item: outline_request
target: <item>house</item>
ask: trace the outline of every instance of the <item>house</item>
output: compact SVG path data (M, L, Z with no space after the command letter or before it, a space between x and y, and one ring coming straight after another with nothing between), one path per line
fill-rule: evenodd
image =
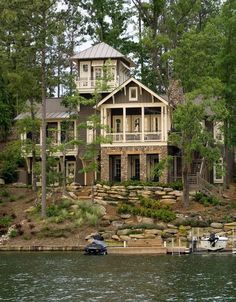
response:
M100 173L96 177L106 181L143 180L153 180L163 182L181 179L181 155L180 150L168 145L168 134L171 129L171 115L173 108L169 103L167 97L158 95L140 82L131 76L131 68L136 65L127 57L107 44L102 42L79 53L71 58L77 69L76 85L79 92L85 99L90 99L95 91L97 86L109 72L108 84L101 92L101 99L94 107L81 104L77 109L80 119L72 120L69 111L61 104L61 99L47 99L47 136L51 138L54 144L59 146L63 143L65 135L63 128L63 124L66 120L70 120L69 134L71 138L83 140L87 144L92 142L94 134L93 130L89 128L78 129L78 123L85 123L92 125L88 118L95 110L99 112L101 124L105 126L101 130L101 135L109 139L109 142L100 143ZM72 145L66 152L66 174L69 180L85 185L91 185L93 177L93 172L81 172L88 163L84 158L85 147ZM169 154L174 158L172 167L164 172L160 179L152 173L155 165ZM223 179L215 169L211 181L215 183L222 183ZM195 160L192 169L195 176L201 167L201 161ZM32 154L28 153L26 156L29 176L32 166ZM216 138L221 139L219 128L216 124L212 131ZM60 159L64 155L58 150L53 154ZM23 133L22 140L26 139L31 134ZM57 170L61 170L63 164L59 161ZM23 118L24 114L17 116L18 120ZM37 114L40 119L40 109ZM41 135L39 145L41 144Z

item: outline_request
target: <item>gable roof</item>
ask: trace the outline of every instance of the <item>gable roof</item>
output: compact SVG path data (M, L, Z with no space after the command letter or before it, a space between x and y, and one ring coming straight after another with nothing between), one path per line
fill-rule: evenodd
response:
M169 103L166 97L160 96L158 95L146 86L136 79L132 77L131 77L123 83L118 87L115 89L108 95L104 98L98 103L97 108L101 106L103 104L110 98L122 89L131 82L133 82L135 83L142 88L148 92L153 96L159 100L160 101L167 105L169 105Z
M82 51L75 55L71 57L71 60L77 59L81 60L88 59L103 59L122 58L126 61L129 62L130 65L134 67L135 65L131 60L121 53L109 45L104 42L101 42Z
M70 113L66 107L61 104L62 98L47 98L46 101L46 119L62 119L71 118L69 117L75 113L72 112ZM29 112L25 112L20 114L14 119L16 120L20 120L30 116L30 114ZM36 114L36 118L42 119L41 118L41 105L39 102L36 106L37 110Z

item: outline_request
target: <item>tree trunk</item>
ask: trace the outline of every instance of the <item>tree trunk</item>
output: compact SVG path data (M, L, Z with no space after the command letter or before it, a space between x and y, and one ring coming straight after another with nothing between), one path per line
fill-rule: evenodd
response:
M41 81L42 81L41 85L42 97L42 136L41 157L41 175L42 197L41 202L42 210L41 214L44 219L46 216L46 14L45 9L42 13L43 19L43 30L42 28L43 33L43 37L41 55Z
M183 183L183 200L184 206L185 208L189 207L189 188L188 173L189 175L188 170L188 169L189 168L185 167L184 166L182 175Z

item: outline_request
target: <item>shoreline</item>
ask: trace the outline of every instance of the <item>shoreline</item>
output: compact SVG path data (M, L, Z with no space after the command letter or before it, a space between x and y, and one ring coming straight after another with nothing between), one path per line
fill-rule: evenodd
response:
M111 255L130 255L128 256L135 255L176 255L203 254L207 255L212 254L212 255L221 254L232 254L232 255L236 253L235 249L229 248L222 250L214 252L208 252L207 250L199 249L192 251L188 248L182 247L174 247L176 248L168 247L167 248L161 247L162 248L146 247L141 248L139 247L126 247L119 246L115 247L108 247L108 254ZM83 252L85 245L69 246L49 246L37 245L39 246L33 245L26 246L12 245L6 245L4 246L0 246L0 253L3 252L57 252L55 251L62 252Z

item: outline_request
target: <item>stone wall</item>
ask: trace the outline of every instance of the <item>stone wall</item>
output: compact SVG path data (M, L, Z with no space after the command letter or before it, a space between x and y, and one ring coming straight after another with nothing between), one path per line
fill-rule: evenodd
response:
M175 246L187 246L193 237L198 237L207 236L213 232L220 236L226 236L230 239L228 245L229 247L232 243L233 229L234 226L217 222L212 222L209 226L203 227L193 227L187 223L197 222L202 225L204 224L201 216L186 215L180 214L176 214L176 219L170 223L166 223L158 221L152 218L139 216L133 216L129 214L105 214L100 222L101 232L106 240L114 240L119 242L132 240L145 239L159 239L161 235L163 241L167 241L167 245L171 246L174 242ZM114 205L122 202L139 203L139 195L145 197L149 197L157 199L163 204L172 205L180 201L182 195L181 191L174 190L171 188L136 186L112 186L97 184L95 187L95 202L105 207L110 204ZM144 225L149 226L147 229Z
M127 187L119 185L110 186L106 185L97 184L95 187L95 192L94 194L95 198L95 202L105 205L110 203L114 204L119 202L117 201L125 201L135 203L139 201L138 196L148 197L160 200L161 203L167 205L172 205L181 199L182 193L181 191L175 190L171 188L156 187L144 186L127 186Z
M128 180L128 155L140 155L140 180L146 181L147 174L146 176L147 167L146 154L159 154L159 160L166 158L168 154L167 146L145 146L123 147L109 147L101 147L101 179L109 182L109 155L121 155L121 180L123 181ZM167 182L168 171L165 171L160 179L160 182Z

